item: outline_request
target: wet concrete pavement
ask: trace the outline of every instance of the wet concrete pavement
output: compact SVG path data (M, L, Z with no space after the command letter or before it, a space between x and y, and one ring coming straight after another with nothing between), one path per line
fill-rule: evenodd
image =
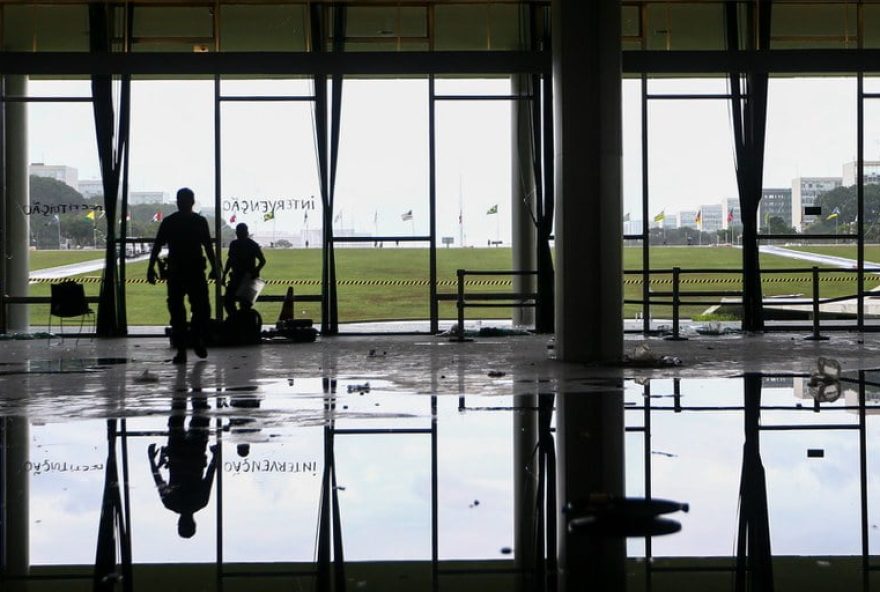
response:
M625 348L630 354L639 343L647 343L653 354L677 356L683 364L673 367L599 366L556 362L551 340L546 336L482 338L464 344L433 336L384 336L323 338L312 344L272 343L254 347L214 348L199 369L199 379L206 389L255 386L268 395L314 395L290 384L328 376L350 384L381 381L389 392L419 395L503 395L535 393L536 385L549 393L588 392L607 378L654 377L712 377L735 376L745 372L810 373L820 355L839 359L844 371L880 367L880 334L834 333L828 342L805 341L802 334L779 334L702 337L676 342L659 339L626 339ZM0 345L4 353L0 368L0 412L15 415L26 408L28 415L67 417L151 413L173 394L181 369L170 363L173 352L162 337L53 341L51 345L44 339L3 341ZM198 358L191 354L188 367L191 371Z

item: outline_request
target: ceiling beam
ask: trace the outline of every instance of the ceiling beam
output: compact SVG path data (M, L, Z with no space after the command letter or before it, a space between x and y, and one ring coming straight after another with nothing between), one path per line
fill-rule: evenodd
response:
M373 52L351 53L232 52L212 53L166 52L98 54L82 52L0 52L0 73L7 74L72 76L98 74L163 75L187 75L198 76L219 74L238 75L386 75L542 73L550 70L550 52L487 51L445 52Z
M636 50L623 52L623 72L628 75L645 73L650 74L681 74L685 75L706 74L724 74L732 72L764 72L772 74L827 74L865 72L880 72L880 49L823 49L803 50L676 51L646 51Z

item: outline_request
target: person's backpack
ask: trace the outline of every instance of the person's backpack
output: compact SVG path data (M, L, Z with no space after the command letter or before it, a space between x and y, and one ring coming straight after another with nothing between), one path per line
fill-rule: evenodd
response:
M228 317L224 323L225 342L234 345L258 344L261 342L262 328L262 318L258 311L249 308L236 310L233 314Z

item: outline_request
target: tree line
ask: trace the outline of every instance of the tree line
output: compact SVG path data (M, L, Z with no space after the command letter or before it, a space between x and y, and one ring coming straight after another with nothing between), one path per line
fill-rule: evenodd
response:
M50 178L30 175L30 204L41 204L41 211L33 211L30 215L31 246L38 249L81 248L105 248L106 219L103 215L103 197L88 198L63 182ZM150 238L155 236L161 218L176 211L176 206L172 204L150 203L129 206L129 214L127 236ZM54 206L73 204L100 208L95 210L83 208L58 212ZM224 245L234 238L234 231L223 223L221 234ZM213 217L207 217L211 229L214 223Z

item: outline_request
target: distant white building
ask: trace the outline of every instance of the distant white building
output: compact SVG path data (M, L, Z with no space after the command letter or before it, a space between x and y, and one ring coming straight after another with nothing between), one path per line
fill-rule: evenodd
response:
M168 193L160 191L130 191L128 201L130 205L155 204L161 204L166 202Z
M864 161L863 165L864 175L864 185L875 184L880 184L880 161ZM857 184L858 178L858 172L857 161L852 161L843 164L843 172L842 183L844 187L849 187Z
M701 229L705 232L714 232L723 228L724 211L721 204L710 204L701 206Z
M762 191L762 198L758 210L758 224L760 228L765 228L769 226L769 220L774 217L781 218L789 228L792 226L792 192L790 188L764 188Z
M679 228L697 228L697 220L696 222L697 210L684 210L679 212Z
M128 195L128 201L129 205L159 204L166 203L168 198L167 192L159 191L130 191ZM78 186L78 190L84 197L91 198L103 197L103 182L99 179L88 179L79 181Z
M103 182L99 179L87 179L78 181L78 190L84 197L93 198L103 196Z
M805 208L813 207L818 197L825 193L841 186L843 181L842 177L799 177L792 180L792 224L799 232L816 219L815 215L805 215Z
M666 214L662 223L662 228L667 229L675 229L679 227L679 216L675 214Z
M33 163L29 165L29 174L40 177L51 178L63 183L78 191L78 169L64 165L47 165L43 163Z
M624 234L633 234L631 235L641 234L643 230L643 221L639 219L640 220L633 220L625 221L623 229Z
M722 226L725 230L735 226L742 226L742 219L739 200L738 198L728 198L722 198L722 204L723 222Z

